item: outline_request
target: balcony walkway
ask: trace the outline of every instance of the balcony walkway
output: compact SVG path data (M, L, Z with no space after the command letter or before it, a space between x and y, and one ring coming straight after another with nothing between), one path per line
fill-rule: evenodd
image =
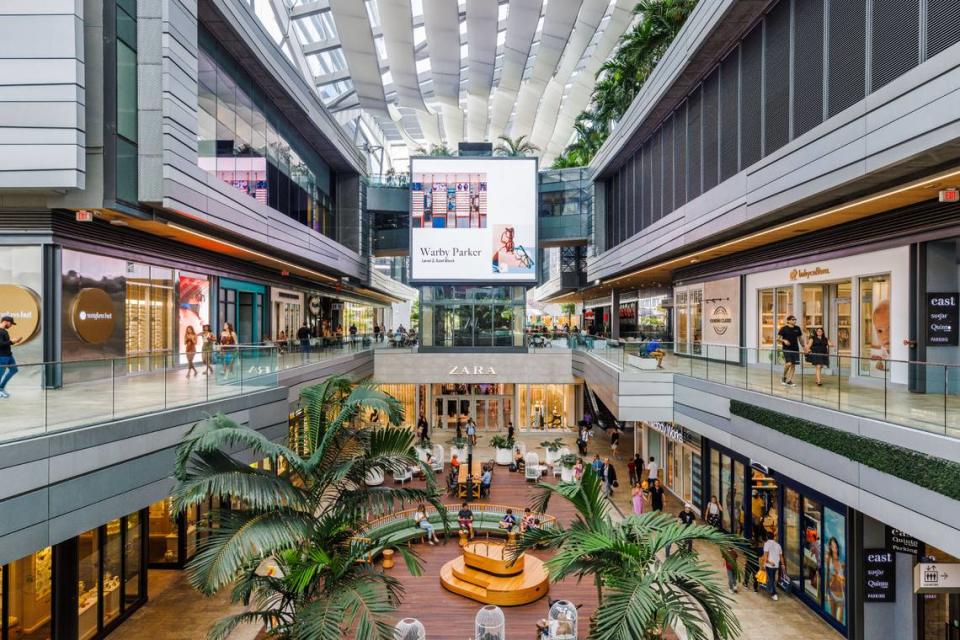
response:
M6 387L10 397L0 400L0 441L35 436L55 431L106 422L181 407L234 397L276 387L281 372L380 347L383 343L363 345L360 341L315 349L309 353L278 353L275 348L245 346L231 367L221 360L212 364L213 372L203 376L204 367L198 353L194 362L199 375L186 378L187 366L174 356L154 356L68 362L51 365L19 365L19 372ZM44 389L41 382L44 371L57 369L65 382L58 388Z
M754 363L746 365L714 359L681 355L666 349L662 371L682 375L787 399L863 417L960 439L960 395L942 392L944 387L952 388L960 383L960 368L945 365L925 364L910 365L897 361L883 361L831 356L834 368L822 374L822 386L816 386L813 367L803 360L797 367L793 387L781 385L782 364L760 364L772 360L769 350L744 349L743 359ZM627 348L597 346L583 350L621 370L639 370L629 356L638 352L628 344ZM938 388L938 392L918 393L909 391L906 385L891 382L891 369L895 374L898 368L906 376L909 366L926 374L929 386ZM860 367L861 375L851 376L849 372Z

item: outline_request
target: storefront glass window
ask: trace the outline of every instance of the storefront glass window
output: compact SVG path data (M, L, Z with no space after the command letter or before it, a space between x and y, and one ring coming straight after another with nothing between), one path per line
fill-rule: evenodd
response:
M148 561L152 564L175 564L179 561L178 548L178 530L176 520L170 516L170 502L169 498L153 504L149 508L149 552Z
M103 611L104 625L119 616L121 604L120 599L121 566L122 562L121 558L123 550L121 544L121 523L118 519L107 523L106 527L103 554L103 578L104 584L103 589L104 607Z
M191 558L195 555L197 545L198 515L197 506L194 505L187 508L185 513L186 523L186 557Z
M860 278L860 351L860 374L884 377L889 365L883 361L890 359L890 320L891 316L890 279L887 275Z
M99 546L99 529L95 529L82 534L78 538L79 555L78 588L79 599L78 608L78 629L80 638L88 638L96 634L98 629L98 601L100 553Z
M682 466L683 470L681 475L684 480L683 483L683 491L682 495L685 502L693 502L692 480L692 451L689 449L684 447L682 450Z
M960 594L954 593L927 593L918 595L921 618L918 640L956 640L955 630L960 628ZM960 562L960 558L955 557L931 545L925 545L925 551L922 560L927 562L955 564Z
M823 512L824 518L824 546L823 550L824 566L824 611L841 625L846 625L846 602L847 562L845 540L846 542L846 519L843 514L826 507Z
M399 401L403 408L403 420L401 424L413 428L415 425L419 415L417 408L417 392L418 386L414 384L381 384L376 387L381 391L390 395ZM381 424L385 420L380 418ZM372 418L372 415L367 418Z
M140 598L140 580L142 568L142 545L141 520L139 512L127 516L126 525L126 535L124 543L124 574L125 608Z
M711 496L717 496L719 502L722 490L720 483L720 453L715 449L711 449L710 454L710 486Z
M676 482L675 455L676 444L672 441L667 439L666 446L666 452L664 470L664 485L676 493L678 489Z
M690 308L690 329L693 353L699 354L703 338L703 289L695 289L690 292L691 297Z
M51 636L52 598L52 549L48 547L0 568L0 602L3 601L3 577L7 579L7 606L0 614L0 624L5 621L9 639L49 640Z
M556 430L566 428L576 424L575 407L575 399L576 385L556 384L536 384L532 385L520 385L521 403L520 429L525 430Z
M745 535L744 490L745 467L742 462L734 460L733 489L733 503L731 511L731 515L733 527L733 532L741 535Z
M801 533L800 528L800 494L792 488L786 488L784 498L784 556L787 573L795 586L799 587L801 575L800 566L801 551L800 546Z
M687 353L687 345L689 341L689 317L687 305L687 291L678 291L675 295L676 333L676 343L675 348L678 353Z
M822 551L821 547L823 534L821 504L815 500L805 497L803 501L803 527L802 532L804 593L818 604L822 603L820 590L821 580Z
M732 461L729 456L721 455L721 474L720 479L722 490L719 499L723 508L722 515L722 526L724 530L731 531L731 515L734 511L733 502L732 469Z

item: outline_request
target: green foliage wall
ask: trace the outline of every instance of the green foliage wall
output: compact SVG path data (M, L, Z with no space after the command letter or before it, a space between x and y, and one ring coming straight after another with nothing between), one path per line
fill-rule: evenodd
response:
M850 433L732 399L730 405L731 414L746 419L820 448L830 451L854 461L956 500L960 500L960 464L944 459L931 456L878 440Z

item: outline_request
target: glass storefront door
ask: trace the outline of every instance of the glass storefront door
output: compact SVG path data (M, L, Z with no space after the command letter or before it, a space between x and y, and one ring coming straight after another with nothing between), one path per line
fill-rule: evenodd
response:
M891 283L888 275L859 278L860 302L860 339L859 351L860 375L884 377L889 366L883 361L890 358L891 301L890 296Z

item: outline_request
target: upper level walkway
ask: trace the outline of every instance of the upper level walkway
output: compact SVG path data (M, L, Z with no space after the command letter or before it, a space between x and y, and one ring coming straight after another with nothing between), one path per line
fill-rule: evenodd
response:
M783 385L783 352L776 350L701 344L680 352L670 343L662 343L662 369L656 369L656 360L646 353L646 345L636 341L582 340L577 347L621 372L656 371L687 376L841 412L864 418L883 421L953 438L960 438L960 366L858 357L834 353L829 356L829 364L821 371L821 384L817 384L816 368L802 356L793 377L794 386Z
M9 398L0 398L0 441L31 437L61 430L91 425L230 398L278 387L287 379L295 380L298 369L382 346L365 335L354 339L332 340L303 352L296 345L274 346L239 346L234 352L196 353L192 358L195 371L190 370L188 354L165 354L38 364L19 364L17 373L6 387Z

